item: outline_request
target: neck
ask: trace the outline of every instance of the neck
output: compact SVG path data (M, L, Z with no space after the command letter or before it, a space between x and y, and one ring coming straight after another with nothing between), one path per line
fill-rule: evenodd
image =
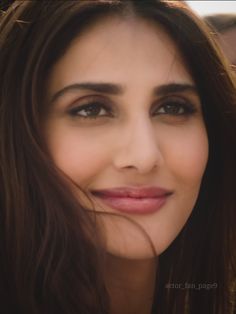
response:
M109 255L107 260L106 277L106 281L111 300L111 314L151 314L156 277L156 269L157 263L156 259L136 260L126 259Z

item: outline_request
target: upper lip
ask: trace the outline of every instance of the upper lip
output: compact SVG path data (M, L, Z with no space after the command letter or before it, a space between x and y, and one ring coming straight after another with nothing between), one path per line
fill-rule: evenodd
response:
M121 197L140 198L150 198L161 197L173 194L173 191L169 190L159 187L151 186L153 187L118 187L109 189L91 190L92 194L99 196L118 197L123 198Z

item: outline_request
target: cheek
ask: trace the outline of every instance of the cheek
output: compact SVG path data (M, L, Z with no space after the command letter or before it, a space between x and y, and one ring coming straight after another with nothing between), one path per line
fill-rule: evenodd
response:
M189 187L194 186L200 184L203 175L205 170L208 158L208 140L206 131L204 125L200 125L197 127L193 127L189 129L170 133L166 142L169 146L163 144L163 149L165 156L166 163L168 166L171 172L178 181L180 183L188 184Z
M79 132L75 130L71 131L66 130L65 128L62 128L52 131L48 137L48 143L51 154L54 161L58 167L78 184L81 184L82 187L86 186L86 182L90 180L94 176L101 171L105 166L109 157L109 154L106 150L106 145L104 145L103 141L99 141L84 135L83 132Z
M171 130L165 138L165 144L163 141L162 146L165 162L166 177L176 192L173 197L169 202L164 210L157 213L157 217L154 225L149 219L142 219L140 222L151 238L159 256L173 241L183 228L192 212L198 196L201 183L208 159L208 141L206 132L204 127L200 128L188 129L188 132L184 132L176 131L172 133Z

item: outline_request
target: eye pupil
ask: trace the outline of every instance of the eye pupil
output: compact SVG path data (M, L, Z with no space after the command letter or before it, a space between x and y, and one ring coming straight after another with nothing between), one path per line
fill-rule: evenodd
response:
M180 104L176 104L172 103L174 104L168 104L165 106L166 112L170 113L171 114L178 114L182 111L181 108L182 106Z
M90 105L83 109L87 114L94 116L98 115L101 109L101 106L98 104L92 104L94 105Z

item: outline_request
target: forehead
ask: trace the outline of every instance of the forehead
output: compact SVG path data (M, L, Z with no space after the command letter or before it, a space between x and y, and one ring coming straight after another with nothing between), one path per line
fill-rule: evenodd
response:
M79 79L85 81L107 81L116 83L122 81L123 85L135 79L138 82L143 83L149 81L152 76L155 80L155 86L160 80L163 84L163 80L169 81L182 80L193 81L185 66L179 50L174 42L165 31L161 25L155 25L139 18L130 18L108 17L89 27L86 31L73 41L62 58L56 63L51 73L53 80L50 85L52 86L62 87L66 84L71 83L75 83Z

